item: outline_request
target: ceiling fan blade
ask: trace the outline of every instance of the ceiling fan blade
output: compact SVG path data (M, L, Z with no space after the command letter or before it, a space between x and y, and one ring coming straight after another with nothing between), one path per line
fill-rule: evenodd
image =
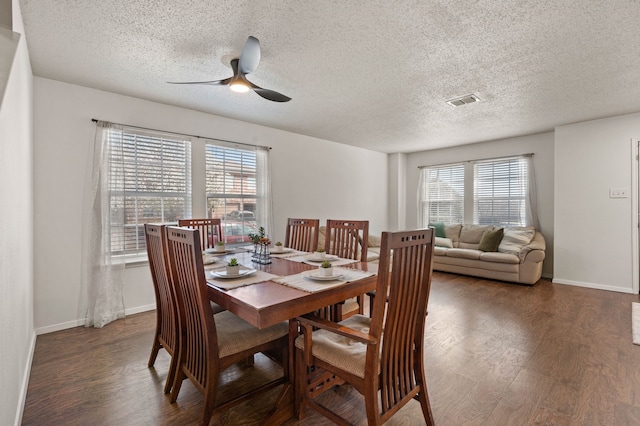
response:
M232 78L231 77L226 79L213 81L193 82L168 82L166 83L173 84L184 84L205 85L228 85Z
M278 92L271 90L262 88L250 82L249 82L253 90L260 96L268 100L276 102L287 102L291 100L291 98L284 95Z
M259 40L253 36L249 36L246 42L238 62L240 72L244 74L248 74L256 70L259 64L261 55L260 52L260 47Z

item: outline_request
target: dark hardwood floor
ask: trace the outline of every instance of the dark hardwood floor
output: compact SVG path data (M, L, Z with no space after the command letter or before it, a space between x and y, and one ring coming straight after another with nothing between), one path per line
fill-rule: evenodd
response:
M640 346L633 346L631 338L631 302L640 301L638 296L553 284L544 280L531 287L434 272L426 334L427 347L425 361L431 403L437 425L640 425ZM128 317L100 329L79 328L38 336L23 419L23 425L185 425L198 423L202 408L202 397L188 381L184 383L176 405L162 392L170 358L162 350L154 368L147 368L154 325L155 311ZM280 387L213 417L212 425L256 425L269 412ZM257 356L254 367L234 366L225 373L219 395L223 398L245 385L282 373L267 357ZM348 385L324 394L326 404L332 404L357 424L366 424L362 399ZM418 402L414 401L386 424L423 425ZM313 425L328 424L325 419L309 410L307 418L300 422L290 421L288 425Z

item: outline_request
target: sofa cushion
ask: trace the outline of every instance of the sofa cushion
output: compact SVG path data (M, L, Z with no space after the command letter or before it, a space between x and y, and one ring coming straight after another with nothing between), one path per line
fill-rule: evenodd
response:
M496 252L503 237L504 232L504 228L497 228L497 229L485 231L480 241L478 249L484 252Z
M518 256L511 254L496 252L482 252L480 256L480 260L490 262L498 263L515 264L519 264L520 260Z
M430 223L429 222L428 227L434 228L435 232L435 237L439 237L444 238L446 237L445 231L445 227L444 223L440 222L436 222L438 223Z
M438 247L453 248L453 243L451 239L447 238L435 237L435 246Z
M460 232L460 237L458 245L459 248L475 249L477 250L480 242L485 231L494 229L493 225L480 225L464 224Z
M449 250L448 248L437 246L435 246L434 249L434 256L445 256L447 251Z
M452 248L447 250L446 255L448 257L452 257L470 259L475 259L475 260L479 259L482 252L478 250L471 249L457 248Z
M503 237L498 249L499 252L518 255L523 247L530 243L535 234L535 229L532 227L515 227L513 228L505 228Z
M445 236L452 241L453 245L453 247L457 247L458 246L459 236L462 225L460 224L457 224L453 225L446 225L445 228Z
M479 260L456 258L445 256L434 257L434 271L441 271L465 274L493 279L500 279L518 282L518 275L522 264L515 264L494 262L490 262ZM503 274L508 275L514 274L510 277L504 276L498 277Z
M366 261L369 262L379 260L380 256L380 247L369 247L367 253L367 257Z

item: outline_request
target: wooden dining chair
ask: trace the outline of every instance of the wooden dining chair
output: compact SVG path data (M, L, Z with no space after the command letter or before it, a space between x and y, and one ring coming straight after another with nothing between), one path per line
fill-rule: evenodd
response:
M181 227L187 227L193 229L198 229L200 232L200 239L201 237L200 245L203 250L211 248L215 248L219 241L224 241L223 236L221 219L216 219L210 218L208 219L180 219L177 224Z
M174 379L178 357L176 350L178 343L178 323L177 310L174 293L169 281L170 277L166 255L166 237L164 225L144 224L147 251L156 300L156 327L148 366L152 368L160 349L164 348L171 357L169 369L164 389L164 393L169 393Z
M424 366L424 338L427 307L431 283L434 235L432 228L382 234L381 254L377 279L377 294L389 294L388 303L384 298L376 297L371 318L359 314L339 323L334 323L321 318L308 315L298 318L302 333L295 341L296 360L295 408L298 419L304 418L306 408L310 407L337 424L349 424L346 420L319 403L315 398L335 385L347 382L364 396L368 425L379 425L386 421L403 406L415 398L419 400L425 421L429 426L434 424L432 412L429 401Z
M224 241L223 237L221 219L180 219L177 224L181 227L185 227L199 230L200 236L200 245L203 250L216 247L218 241ZM214 315L215 314L224 310L225 309L211 301L211 307ZM247 361L251 364L253 361Z
M328 219L326 223L325 240L324 244L326 253L338 256L342 258L362 261L366 261L367 257L369 229L369 221L365 220L334 220ZM364 311L364 294L355 298L349 299L344 302L333 307L333 318L327 318L336 321L340 321L358 313L363 315Z
M188 377L197 389L204 394L204 409L201 425L208 425L213 413L230 407L254 395L265 391L288 381L288 340L289 326L286 321L264 329L258 329L228 311L223 311L213 316L209 302L201 252L199 231L176 227L167 227L167 235L168 255L172 281L174 285L178 310L179 329L183 331L180 340L177 370L171 393L171 402L176 402L183 380ZM216 392L222 371L258 352L275 353L283 368L283 376L225 402L216 404Z
M311 252L316 251L318 246L319 226L319 219L310 219L288 218L287 223L284 246L296 250L307 252Z

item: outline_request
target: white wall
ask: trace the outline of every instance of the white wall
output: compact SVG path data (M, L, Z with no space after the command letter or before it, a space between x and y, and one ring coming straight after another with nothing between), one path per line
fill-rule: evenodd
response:
M0 360L0 425L20 424L35 339L33 317L33 207L32 157L33 143L32 133L33 119L32 115L33 101L32 75L25 38L21 37L0 109L0 199L2 203L0 210L0 321ZM24 34L18 1L13 0L13 17L14 31ZM9 60L3 56L0 61Z
M389 187L391 191L389 195L389 231L395 231L408 229L406 225L406 193L407 189L406 184L406 169L407 155L403 153L389 154Z
M545 237L547 245L546 255L543 267L543 276L548 277L554 276L554 147L554 135L552 132L485 142L455 147L408 154L406 164L407 175L406 180L406 197L407 227L417 227L417 190L419 178L419 166L432 165L529 153L534 153L533 161L535 169L541 231ZM395 198L391 193L390 198Z
M272 147L271 155L274 222L273 239L283 239L286 217L300 217L346 219L370 219L371 232L378 233L387 228L387 155L292 133L161 104L36 77L34 105L35 123L34 137L35 157L35 325L39 333L78 325L83 316L79 311L81 264L81 223L82 199L95 129L92 118L133 125ZM127 282L125 286L125 306L129 314L153 306L154 300L148 266L127 269Z
M609 199L609 188L632 188L632 162L631 138L640 138L640 114L631 114L557 127L555 133L555 257L554 282L632 293L633 289L632 271L634 262L632 255L632 198Z

